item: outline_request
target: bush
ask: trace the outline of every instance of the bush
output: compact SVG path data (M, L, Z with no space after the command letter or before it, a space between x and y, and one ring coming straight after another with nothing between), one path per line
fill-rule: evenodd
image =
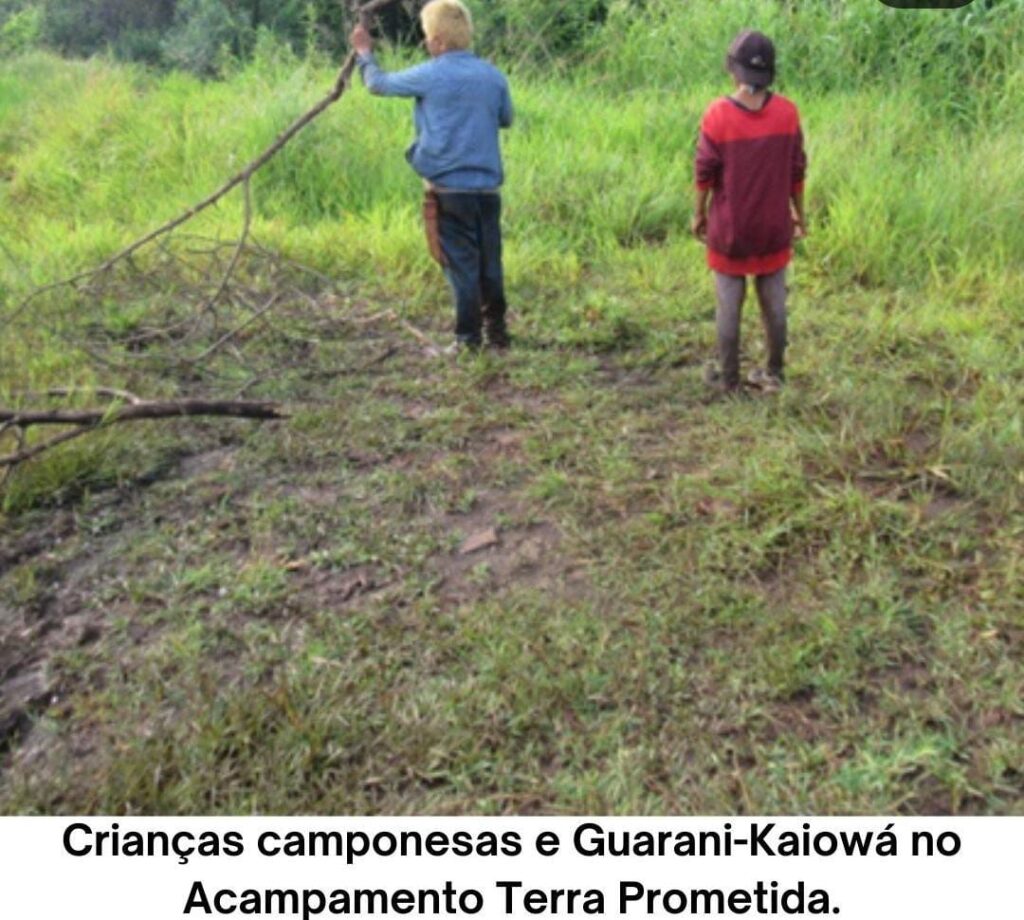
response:
M157 66L164 63L163 43L165 39L161 31L153 29L136 29L132 28L120 33L112 44L112 49L116 58L123 61L134 61Z
M121 36L132 31L149 32L167 30L174 18L176 0L151 0L142 4L136 0L41 0L35 5L41 12L43 42L62 53L77 56L88 56L115 44Z
M546 0L506 0L500 3L479 0L470 3L476 29L477 47L487 54L494 54L512 62L552 63L557 58L573 57L581 51L588 36L600 28L608 13L609 0L578 0L572 3L551 3Z
M42 11L35 7L27 7L9 16L0 28L0 54L13 54L22 52L30 49L38 44L41 36L42 18Z
M210 76L217 72L219 63L225 52L242 57L251 49L255 36L244 20L220 0L183 0L176 12L174 29L161 45L167 62L198 75Z

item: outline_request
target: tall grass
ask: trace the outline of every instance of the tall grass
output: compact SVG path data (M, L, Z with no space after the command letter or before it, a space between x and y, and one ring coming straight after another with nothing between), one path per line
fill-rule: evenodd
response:
M684 245L695 132L703 106L726 87L720 52L737 24L757 24L780 37L782 86L802 107L811 163L809 192L813 230L802 265L834 283L913 284L958 271L1003 271L1024 258L1022 108L1016 101L1024 79L1019 57L1005 61L1023 18L1009 16L1014 2L978 8L975 23L963 15L896 12L874 1L789 7L759 0L728 0L710 17L702 3L654 5L646 16L621 23L623 39L614 43L615 18L606 28L606 44L571 80L513 79L519 122L506 138L509 270L526 285L540 266L559 265L559 282L637 248L680 244L684 272L700 265L698 249ZM217 83L178 74L159 77L98 61L71 63L37 55L6 62L0 72L0 164L4 253L0 284L13 292L95 260L126 239L206 193L268 142L330 84L330 68L288 57L266 57ZM372 100L358 88L268 165L256 179L257 232L328 268L354 273L372 259L375 276L400 282L425 270L411 218L417 182L400 156L411 131L407 104ZM229 201L204 219L205 231L227 233L238 224L241 204ZM981 42L991 69L964 81L963 47ZM942 41L952 46L940 76L921 66ZM952 112L959 100L975 114L968 132ZM855 44L860 31L890 43L866 42L874 58ZM935 35L920 23L933 18Z
M613 4L605 29L592 34L587 70L628 86L655 85L677 87L689 83L697 75L721 71L728 42L742 28L756 28L778 39L780 79L787 89L845 92L872 84L888 87L913 85L948 112L970 111L979 90L996 89L1007 74L1019 69L1024 36L1024 4L1019 0L976 0L968 7L957 10L896 10L874 0L817 0L813 2L778 2L774 0L719 0L713 4L667 0L652 0L640 14L627 3Z

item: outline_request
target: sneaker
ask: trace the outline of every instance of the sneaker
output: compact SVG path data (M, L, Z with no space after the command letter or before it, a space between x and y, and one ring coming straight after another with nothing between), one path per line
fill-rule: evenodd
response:
M755 368L747 375L747 383L751 386L760 390L765 393L771 393L778 392L781 388L783 384L782 380L778 377L761 368Z

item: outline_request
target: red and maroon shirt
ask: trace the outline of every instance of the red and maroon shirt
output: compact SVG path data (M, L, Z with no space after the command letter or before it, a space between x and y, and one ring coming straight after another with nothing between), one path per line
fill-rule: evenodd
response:
M792 254L793 226L789 203L792 196L802 190L807 165L797 107L783 96L770 95L760 110L750 110L728 97L713 101L703 116L697 149L695 175L698 188L712 190L707 229L708 263L713 270L726 274L768 274L787 266Z

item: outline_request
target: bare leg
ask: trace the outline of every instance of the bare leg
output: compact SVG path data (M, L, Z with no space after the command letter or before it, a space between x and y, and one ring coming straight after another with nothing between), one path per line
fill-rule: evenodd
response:
M782 269L769 275L756 276L755 282L765 333L768 357L767 372L781 381L784 377L784 359L787 340L787 306L786 269Z
M740 382L739 371L739 349L742 308L746 287L746 280L744 276L736 276L713 272L717 297L717 310L716 317L717 339L723 385L727 388L737 388Z

